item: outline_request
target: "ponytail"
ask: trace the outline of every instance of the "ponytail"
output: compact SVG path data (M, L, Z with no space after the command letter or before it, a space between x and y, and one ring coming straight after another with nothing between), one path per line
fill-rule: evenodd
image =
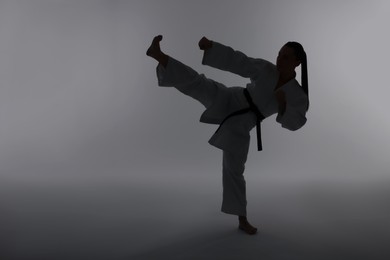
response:
M302 87L307 96L308 99L307 110L309 109L309 97L308 82L308 78L307 61L307 57L305 52L303 50L304 56L304 57L301 62L301 81Z
M309 109L309 99L308 80L307 61L307 57L306 53L303 48L303 47L300 43L296 42L289 42L285 44L287 45L286 46L293 48L296 56L301 62L301 82L302 88L305 93L306 94L308 99L307 110Z

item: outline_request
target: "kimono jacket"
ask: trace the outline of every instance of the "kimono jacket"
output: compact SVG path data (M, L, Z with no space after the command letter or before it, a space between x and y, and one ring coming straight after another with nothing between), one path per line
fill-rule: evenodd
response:
M252 58L248 57L241 52L232 49L217 42L213 42L213 46L205 51L203 57L202 64L237 74L250 80L246 87L259 111L266 117L278 113L278 102L274 94L275 88L279 78L279 73L275 65L265 60ZM234 152L243 152L248 151L250 137L249 132L255 126L256 118L253 112L229 118L211 138L208 143L223 150ZM283 114L277 114L276 120L282 127L292 131L298 130L307 122L306 115L308 102L308 98L300 85L295 79L292 79L280 88L284 91L286 100L286 108ZM200 121L205 123L220 124L224 118L234 111L248 107L249 105L245 98L241 87L233 87L227 88L220 87L216 97L212 105L208 107L201 116Z

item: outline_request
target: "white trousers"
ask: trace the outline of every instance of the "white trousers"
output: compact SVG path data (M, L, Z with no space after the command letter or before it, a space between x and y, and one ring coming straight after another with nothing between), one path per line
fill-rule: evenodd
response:
M223 151L223 200L222 204L221 211L225 213L230 214L241 216L246 216L247 212L246 211L247 202L246 197L246 184L244 176L245 165L247 158L247 154L241 153L234 153L226 151Z
M170 86L174 87L184 94L197 100L207 108L214 103L217 96L217 92L226 86L207 78L203 75L199 74L191 68L170 57L166 69L160 65L157 68L157 75L159 86ZM240 148L233 151L223 151L223 199L221 211L225 213L241 216L246 216L246 183L243 175L248 152L248 143L244 142Z

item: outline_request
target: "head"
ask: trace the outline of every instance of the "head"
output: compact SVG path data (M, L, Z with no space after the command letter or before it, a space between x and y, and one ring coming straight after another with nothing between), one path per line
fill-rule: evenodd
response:
M287 73L285 74L294 73L295 75L295 68L301 65L301 84L304 91L308 97L308 83L307 62L307 58L306 53L303 47L300 43L296 42L287 42L281 49L277 58L277 68L280 73Z
M299 46L303 50L302 46L298 43L294 42L287 42L280 50L277 59L276 63L278 71L282 73L290 73L294 72L296 67L300 65L302 61L302 57Z

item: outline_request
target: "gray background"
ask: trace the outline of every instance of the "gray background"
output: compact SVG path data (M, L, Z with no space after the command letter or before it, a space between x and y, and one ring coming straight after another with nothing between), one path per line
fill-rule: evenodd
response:
M388 67L390 38L387 32L389 3L382 1L204 1L36 0L0 0L0 234L2 259L221 259L260 259L331 259L388 259L389 219L389 189L390 119L388 115ZM260 234L251 238L236 231L236 218L219 213L221 198L221 151L206 143L217 127L199 123L202 106L174 89L157 87L156 62L144 54L156 34L165 35L161 46L165 52L212 78L229 86L245 86L249 80L201 65L202 53L196 44L203 35L254 56L274 62L281 45L290 40L302 42L308 55L310 106L307 125L295 133L282 129L272 116L262 124L264 152L257 152L253 137L246 169L249 219L260 228Z

